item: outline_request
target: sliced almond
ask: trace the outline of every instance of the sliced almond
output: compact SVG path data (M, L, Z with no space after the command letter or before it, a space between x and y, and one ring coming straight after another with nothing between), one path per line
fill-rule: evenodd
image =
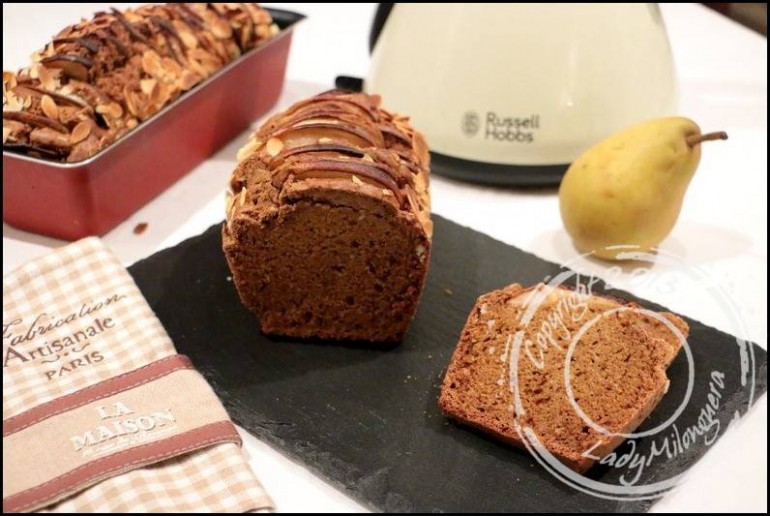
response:
M271 18L269 13L266 10L257 8L256 4L250 3L242 4L240 5L246 8L250 13L254 23L259 24L266 24L271 22Z
M213 35L219 39L229 39L232 35L232 28L229 23L225 20L217 17L211 25L211 31Z
M139 109L137 101L127 85L123 90L124 98L125 103L128 110L134 117L139 117Z
M271 33L271 30L269 26L265 25L258 25L255 30L259 40L261 40L265 39L269 37Z
M219 59L218 59L212 55L202 58L201 62L202 66L207 70L209 75L210 75L218 71L222 64Z
M7 141L11 133L11 129L6 127L3 127L3 143L4 145Z
M162 76L163 72L162 62L160 56L156 52L149 50L142 55L142 68L145 73L156 78Z
M355 184L359 186L363 185L364 183L358 176L354 175L352 175L351 178L354 184Z
M232 190L229 187L225 192L225 214L228 221L231 217L231 212L234 198Z
M382 189L382 193L384 197L394 196L393 192L391 190L387 189Z
M238 151L237 156L237 161L240 162L244 160L251 155L262 146L262 142L257 140L253 139L248 141L246 145L245 145Z
M70 141L73 145L78 143L86 139L90 135L92 127L90 121L82 121L76 125L72 132L70 136Z
M247 16L243 21L241 21L239 25L240 35L240 46L242 49L246 49L250 47L253 40L254 32L254 25Z
M149 99L149 102L153 110L156 111L160 110L167 102L171 96L171 89L169 85L160 81L154 89L153 88L152 94Z
M184 70L180 64L176 60L169 58L164 58L162 61L163 73L163 77L167 79L175 79L181 75Z
M24 101L16 95L9 91L6 95L4 99L5 103L3 107L3 111L17 112L22 110L24 106Z
M328 117L317 117L314 118L303 120L292 125L292 127L298 128L319 123L329 124L334 125L338 125L342 123L341 121L334 118Z
M157 80L153 79L144 79L140 81L140 88L144 94L150 96L157 84Z
M138 121L134 118L130 118L126 123L126 127L129 129L132 129L136 127L138 125Z
M191 56L188 62L189 68L195 73L201 77L205 78L209 76L210 74L202 64L197 60Z
M362 162L363 161L371 163L373 163L376 161L368 154L364 154L362 158Z
M200 77L195 73L189 70L184 70L179 79L177 85L181 91L185 91L189 90L194 86L200 81Z
M190 49L197 48L199 41L192 32L186 30L182 31L179 31L180 38L185 46Z
M16 81L16 77L13 73L8 71L4 71L3 74L3 83L7 88L11 88L15 87L17 83Z
M198 40L186 24L180 21L173 21L173 25L176 30L179 37L184 45L189 49L196 48L199 44Z
M53 99L47 94L41 97L41 108L44 114L49 118L55 120L59 120L59 110Z
M412 212L416 214L420 212L420 207L411 192L407 192L407 199L412 211Z
M40 66L38 70L38 75L41 85L44 89L53 91L58 89L59 85L58 77L61 73L61 70L56 68L48 68L44 66Z
M241 191L239 197L239 206L243 206L245 204L247 197L247 189L244 187Z
M429 219L425 219L424 218L423 223L426 233L429 238L431 238L433 234L433 222Z
M3 72L3 85L2 89L3 91L4 105L5 103L5 97L10 89L12 89L17 85L16 76L9 72Z
M96 107L96 112L107 116L116 119L120 118L123 114L123 109L120 104L114 102L104 105L100 105Z
M267 141L266 145L266 149L268 154L273 157L277 156L282 150L284 146L283 142L277 138L272 138Z
M123 10L123 15L127 21L131 22L132 23L136 23L144 21L144 20L140 14L136 12L129 10L125 10L124 12Z
M208 51L201 48L196 48L188 50L188 57L198 61L200 61L209 56Z
M110 104L110 111L113 118L119 118L123 116L124 111L121 105L115 102L114 102Z

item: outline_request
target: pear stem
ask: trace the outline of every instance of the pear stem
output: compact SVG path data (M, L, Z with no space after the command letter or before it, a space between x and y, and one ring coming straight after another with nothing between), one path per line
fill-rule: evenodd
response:
M686 138L687 144L692 147L705 141L720 140L727 140L728 136L726 132L722 131L718 131L704 134L692 135Z

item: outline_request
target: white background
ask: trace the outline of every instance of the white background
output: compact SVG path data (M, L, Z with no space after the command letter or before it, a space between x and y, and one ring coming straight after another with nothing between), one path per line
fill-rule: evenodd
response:
M705 131L726 129L731 140L709 144L686 198L678 225L662 247L715 278L738 307L741 324L737 325L717 306L691 286L679 289L678 295L666 296L652 285L633 281L627 267L615 281L622 287L718 328L767 346L767 40L698 5L662 5L676 62L680 88L680 113L696 120ZM576 254L561 226L555 190L518 191L472 186L434 176L431 183L434 212L555 262L572 261ZM657 504L653 510L706 511L767 510L767 397L763 396L745 419L726 434L690 472L684 484ZM103 238L126 265L196 234L223 218L222 186L233 167L235 154L246 138L245 133ZM310 18L297 29L284 92L277 109L313 93L330 88L337 74L364 76L368 65L368 35L374 4L269 4L305 13ZM361 507L302 467L248 435L246 445L252 464L281 511L361 511ZM43 45L60 28L109 4L3 4L3 69L14 69L27 63L29 54ZM22 232L3 225L3 274L63 242ZM607 276L608 266L580 259L574 266ZM138 237L131 232L138 222L149 222L148 230ZM659 262L651 272L667 272L668 265Z

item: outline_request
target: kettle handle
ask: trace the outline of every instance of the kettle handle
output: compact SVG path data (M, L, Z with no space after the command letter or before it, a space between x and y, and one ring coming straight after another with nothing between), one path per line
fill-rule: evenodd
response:
M379 38L380 34L391 11L395 4L393 3L379 3L377 7L370 32L369 43L369 53L373 52L375 46Z
M395 4L393 3L378 3L372 24L369 37L369 52L372 53L387 19ZM342 91L357 92L363 91L363 78L348 76L337 76L335 79L335 88Z

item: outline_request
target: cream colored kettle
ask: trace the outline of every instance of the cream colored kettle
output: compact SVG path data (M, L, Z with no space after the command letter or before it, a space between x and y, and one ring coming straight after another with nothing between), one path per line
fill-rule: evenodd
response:
M433 153L433 170L446 175L480 182L535 185L557 183L571 161L589 146L616 131L641 120L674 113L676 105L675 76L666 32L657 4L394 4L377 12L380 20L387 14L374 46L370 71L364 82L365 91L382 95L385 105L397 112L410 114L416 127L426 134Z

